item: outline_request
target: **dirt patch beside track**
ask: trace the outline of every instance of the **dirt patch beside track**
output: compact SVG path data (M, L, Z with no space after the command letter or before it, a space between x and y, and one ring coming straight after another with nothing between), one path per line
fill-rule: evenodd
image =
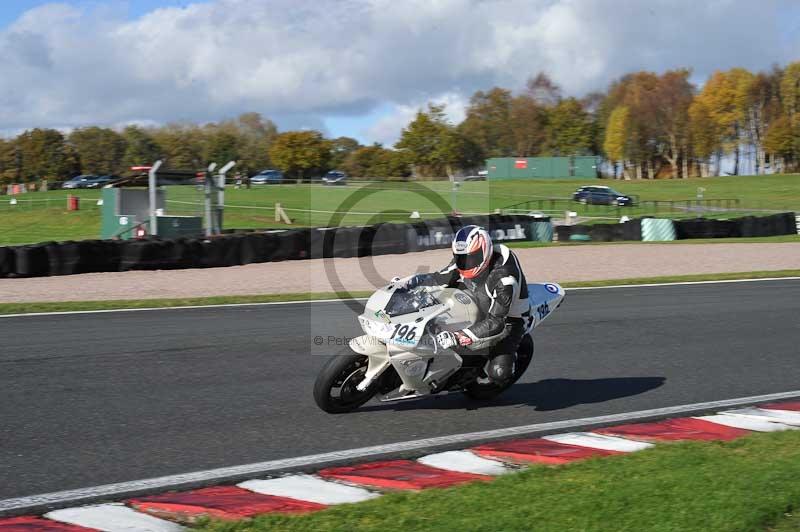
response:
M418 271L428 271L446 265L449 260L449 249L426 252L373 257L276 262L224 268L120 272L23 279L0 279L0 302L90 301L95 300L201 297L205 296L269 294L350 290L368 290L383 283L394 275L405 275ZM795 269L800 268L800 244L794 243L641 245L617 244L516 249L529 281L583 281L678 275Z

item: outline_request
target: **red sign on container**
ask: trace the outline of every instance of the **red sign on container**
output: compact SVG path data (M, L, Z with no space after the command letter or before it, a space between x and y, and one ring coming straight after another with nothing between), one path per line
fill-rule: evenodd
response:
M515 160L515 168L519 169L523 169L527 168L527 160L523 159L519 159L521 160Z

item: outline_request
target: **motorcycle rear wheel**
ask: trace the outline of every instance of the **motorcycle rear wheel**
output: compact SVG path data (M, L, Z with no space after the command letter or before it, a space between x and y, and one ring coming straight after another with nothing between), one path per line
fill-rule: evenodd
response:
M513 378L506 384L501 386L491 382L487 383L480 383L476 381L465 387L464 394L471 399L481 401L492 399L500 394L509 388L518 381L528 368L532 360L534 351L534 344L530 335L526 335L521 342L516 355Z
M376 392L376 382L363 391L359 391L356 387L363 379L366 373L368 361L367 357L362 355L349 354L332 357L322 368L316 379L313 393L316 404L324 411L330 413L345 413L356 409L370 400Z

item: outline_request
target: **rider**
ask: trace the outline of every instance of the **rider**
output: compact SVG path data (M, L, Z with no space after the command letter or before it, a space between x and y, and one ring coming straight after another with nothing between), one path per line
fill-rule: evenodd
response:
M501 386L507 384L513 376L515 355L522 339L532 326L532 316L525 277L515 254L503 244L493 245L491 237L484 228L472 224L457 230L452 243L453 259L448 266L437 272L412 276L405 280L405 287L410 288L421 285L461 286L471 291L482 314L482 318L468 328L455 332L444 331L437 335L437 341L441 347L446 348L457 345L471 349L490 348L487 374L491 382Z

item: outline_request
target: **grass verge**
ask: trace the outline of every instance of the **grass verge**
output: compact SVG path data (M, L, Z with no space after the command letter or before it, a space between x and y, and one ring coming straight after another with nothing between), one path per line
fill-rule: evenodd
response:
M328 293L292 293L284 294L237 296L224 296L193 298L126 300L77 301L54 302L0 303L0 315L48 312L63 312L152 308L165 308L195 306L237 304L286 302L333 299L343 298L344 294ZM654 277L650 277L595 281L568 282L562 283L565 288L595 287L622 285L653 284L665 284L681 282L711 281L745 279L800 277L800 270L778 270L776 271L765 271ZM370 295L372 291L355 291L346 295L353 298L364 298Z
M291 293L287 294L237 296L224 296L193 298L122 300L78 301L17 303L0 303L0 315L48 312L66 312L154 308L165 308L214 305L285 302L336 299L341 299L341 295L334 293ZM349 294L350 298L368 297L372 292L362 291L357 291Z
M780 521L773 527L768 527L766 532L800 532L800 508L795 508L792 513L786 513Z
M558 467L536 466L519 473L506 476L487 484L482 483L418 493L395 493L369 502L335 507L318 513L301 516L263 516L253 520L230 523L215 522L204 525L204 530L218 532L373 530L563 531L568 530L595 531L762 531L778 524L784 516L800 506L800 432L752 435L732 442L691 442L660 445L652 449L632 454L591 460Z

